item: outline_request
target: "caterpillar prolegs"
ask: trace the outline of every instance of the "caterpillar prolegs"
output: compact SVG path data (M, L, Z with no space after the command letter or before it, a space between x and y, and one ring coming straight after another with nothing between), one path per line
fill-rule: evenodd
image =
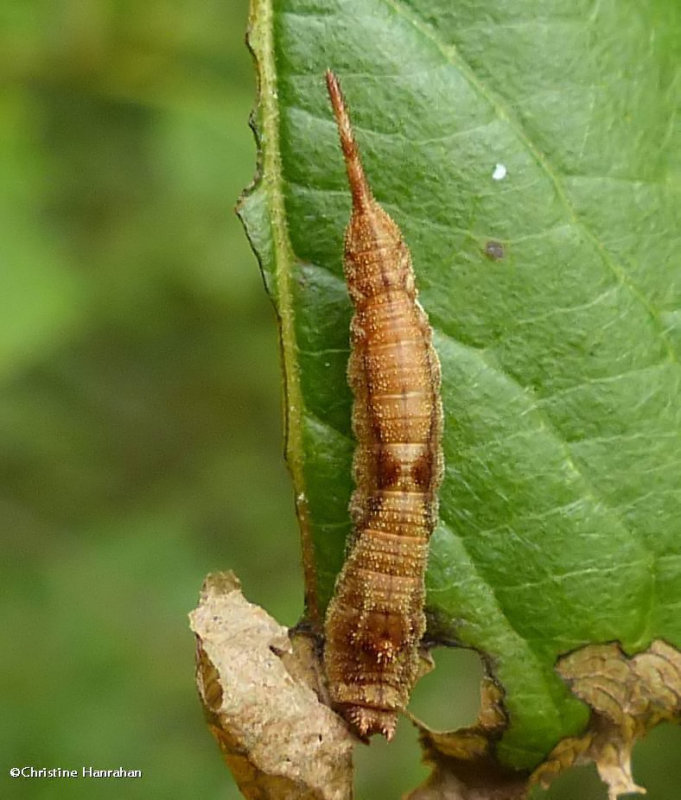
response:
M437 520L437 493L443 470L441 442L442 416L439 361L431 342L431 330L425 313L418 302L410 253L395 222L377 203L366 180L339 83L333 73L327 71L326 80L338 128L352 196L352 215L345 234L344 271L354 310L350 334L352 344L347 376L354 395L353 428L357 444L352 468L356 487L349 506L355 529L351 547L337 583L325 620L325 664L332 704L362 736L380 733L391 739L399 711L406 705L418 671L418 646L425 629L424 581L429 539Z

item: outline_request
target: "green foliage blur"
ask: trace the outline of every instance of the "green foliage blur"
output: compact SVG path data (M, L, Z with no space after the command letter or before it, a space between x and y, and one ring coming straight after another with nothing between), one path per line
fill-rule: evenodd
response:
M232 567L242 580L246 594L285 624L295 623L302 609L302 577L290 482L282 460L281 394L275 317L233 206L254 173L255 147L247 122L255 91L252 63L243 43L248 0L208 0L193 4L167 0L11 0L0 7L0 276L0 473L2 677L2 796L28 798L239 798L233 783L204 724L193 683L194 643L186 622L206 572ZM470 723L477 707L478 659L467 654L442 654L439 669L416 689L415 710L430 719L452 700L441 725ZM416 765L412 735L403 722L395 745L360 748L360 798L394 798L427 773ZM141 780L10 779L8 768L25 766L143 770ZM592 773L566 782L583 797L604 797Z
M247 124L255 89L251 60L244 44L247 0L208 0L195 4L158 0L142 3L119 0L11 0L0 9L0 56L4 78L0 102L0 380L0 447L3 604L1 609L3 698L0 748L2 797L235 798L239 796L205 726L193 683L194 641L186 623L206 572L232 567L240 576L247 594L285 623L294 624L301 610L302 586L291 487L282 458L280 381L275 316L233 207L254 173L255 146ZM142 780L11 780L9 767L141 768Z

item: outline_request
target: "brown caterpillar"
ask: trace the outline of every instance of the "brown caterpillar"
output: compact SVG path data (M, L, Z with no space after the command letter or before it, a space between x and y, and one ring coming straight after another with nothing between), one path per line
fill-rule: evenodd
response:
M443 470L441 443L442 419L439 360L431 343L431 330L425 313L418 302L410 253L396 224L375 200L365 178L338 79L327 71L326 80L338 128L352 196L352 215L345 234L344 271L355 312L351 325L351 351L347 376L354 395L353 428L358 443L352 468L356 487L349 506L355 529L351 547L337 583L325 620L325 664L332 704L364 737L378 732L392 739L399 711L406 705L418 672L418 646L425 629L424 581L429 539L437 520L437 493Z

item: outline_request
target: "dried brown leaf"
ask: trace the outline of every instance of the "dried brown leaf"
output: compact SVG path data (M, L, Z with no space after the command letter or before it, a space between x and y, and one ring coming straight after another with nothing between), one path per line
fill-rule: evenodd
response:
M218 573L207 577L202 588L199 606L190 615L191 627L197 638L197 684L209 725L243 795L258 800L347 800L352 797L352 737L342 722L318 697L312 687L318 688L318 662L312 648L297 640L295 651L287 629L281 626L262 609L246 601L234 573Z
M631 768L631 755L635 743L661 721L679 721L681 717L681 653L666 642L657 639L648 650L629 658L616 643L604 645L590 645L570 654L559 661L557 670L576 695L590 706L593 712L589 728L582 736L565 739L556 746L546 761L533 773L532 782L547 786L555 776L572 765L594 761L602 779L608 787L610 800L627 793L645 793L645 789L634 783Z

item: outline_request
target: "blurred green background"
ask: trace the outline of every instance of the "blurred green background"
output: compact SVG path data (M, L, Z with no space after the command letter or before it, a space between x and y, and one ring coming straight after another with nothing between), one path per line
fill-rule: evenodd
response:
M1 607L3 699L1 732L2 797L239 798L202 718L193 683L194 644L186 620L207 572L232 567L242 580L246 594L285 624L294 624L301 610L302 580L290 482L282 460L280 384L275 316L232 206L254 174L255 148L247 122L255 91L252 63L243 43L247 0L204 0L200 4L168 0L9 0L0 7L0 62L4 84L0 99L0 446L3 603ZM440 669L417 687L413 709L437 725L466 724L476 714L479 661L472 653L440 653ZM393 798L427 773L415 763L413 732L403 721L395 744L377 743L358 752L361 798ZM11 780L6 770L21 765L142 769L141 781ZM550 794L557 799L605 797L591 769L567 777ZM654 741L641 769L667 775L681 740L667 731Z
M205 573L233 567L250 595L286 624L297 621L302 595L297 533L290 485L281 454L281 406L275 317L233 207L254 173L255 146L247 122L254 95L253 69L244 44L246 0L124 2L120 0L11 0L0 8L3 90L0 96L0 377L0 468L1 474L3 683L1 796L44 797L221 798L238 796L203 720L193 684L194 643L185 616L194 605ZM142 768L142 781L11 781L6 770L13 765Z

